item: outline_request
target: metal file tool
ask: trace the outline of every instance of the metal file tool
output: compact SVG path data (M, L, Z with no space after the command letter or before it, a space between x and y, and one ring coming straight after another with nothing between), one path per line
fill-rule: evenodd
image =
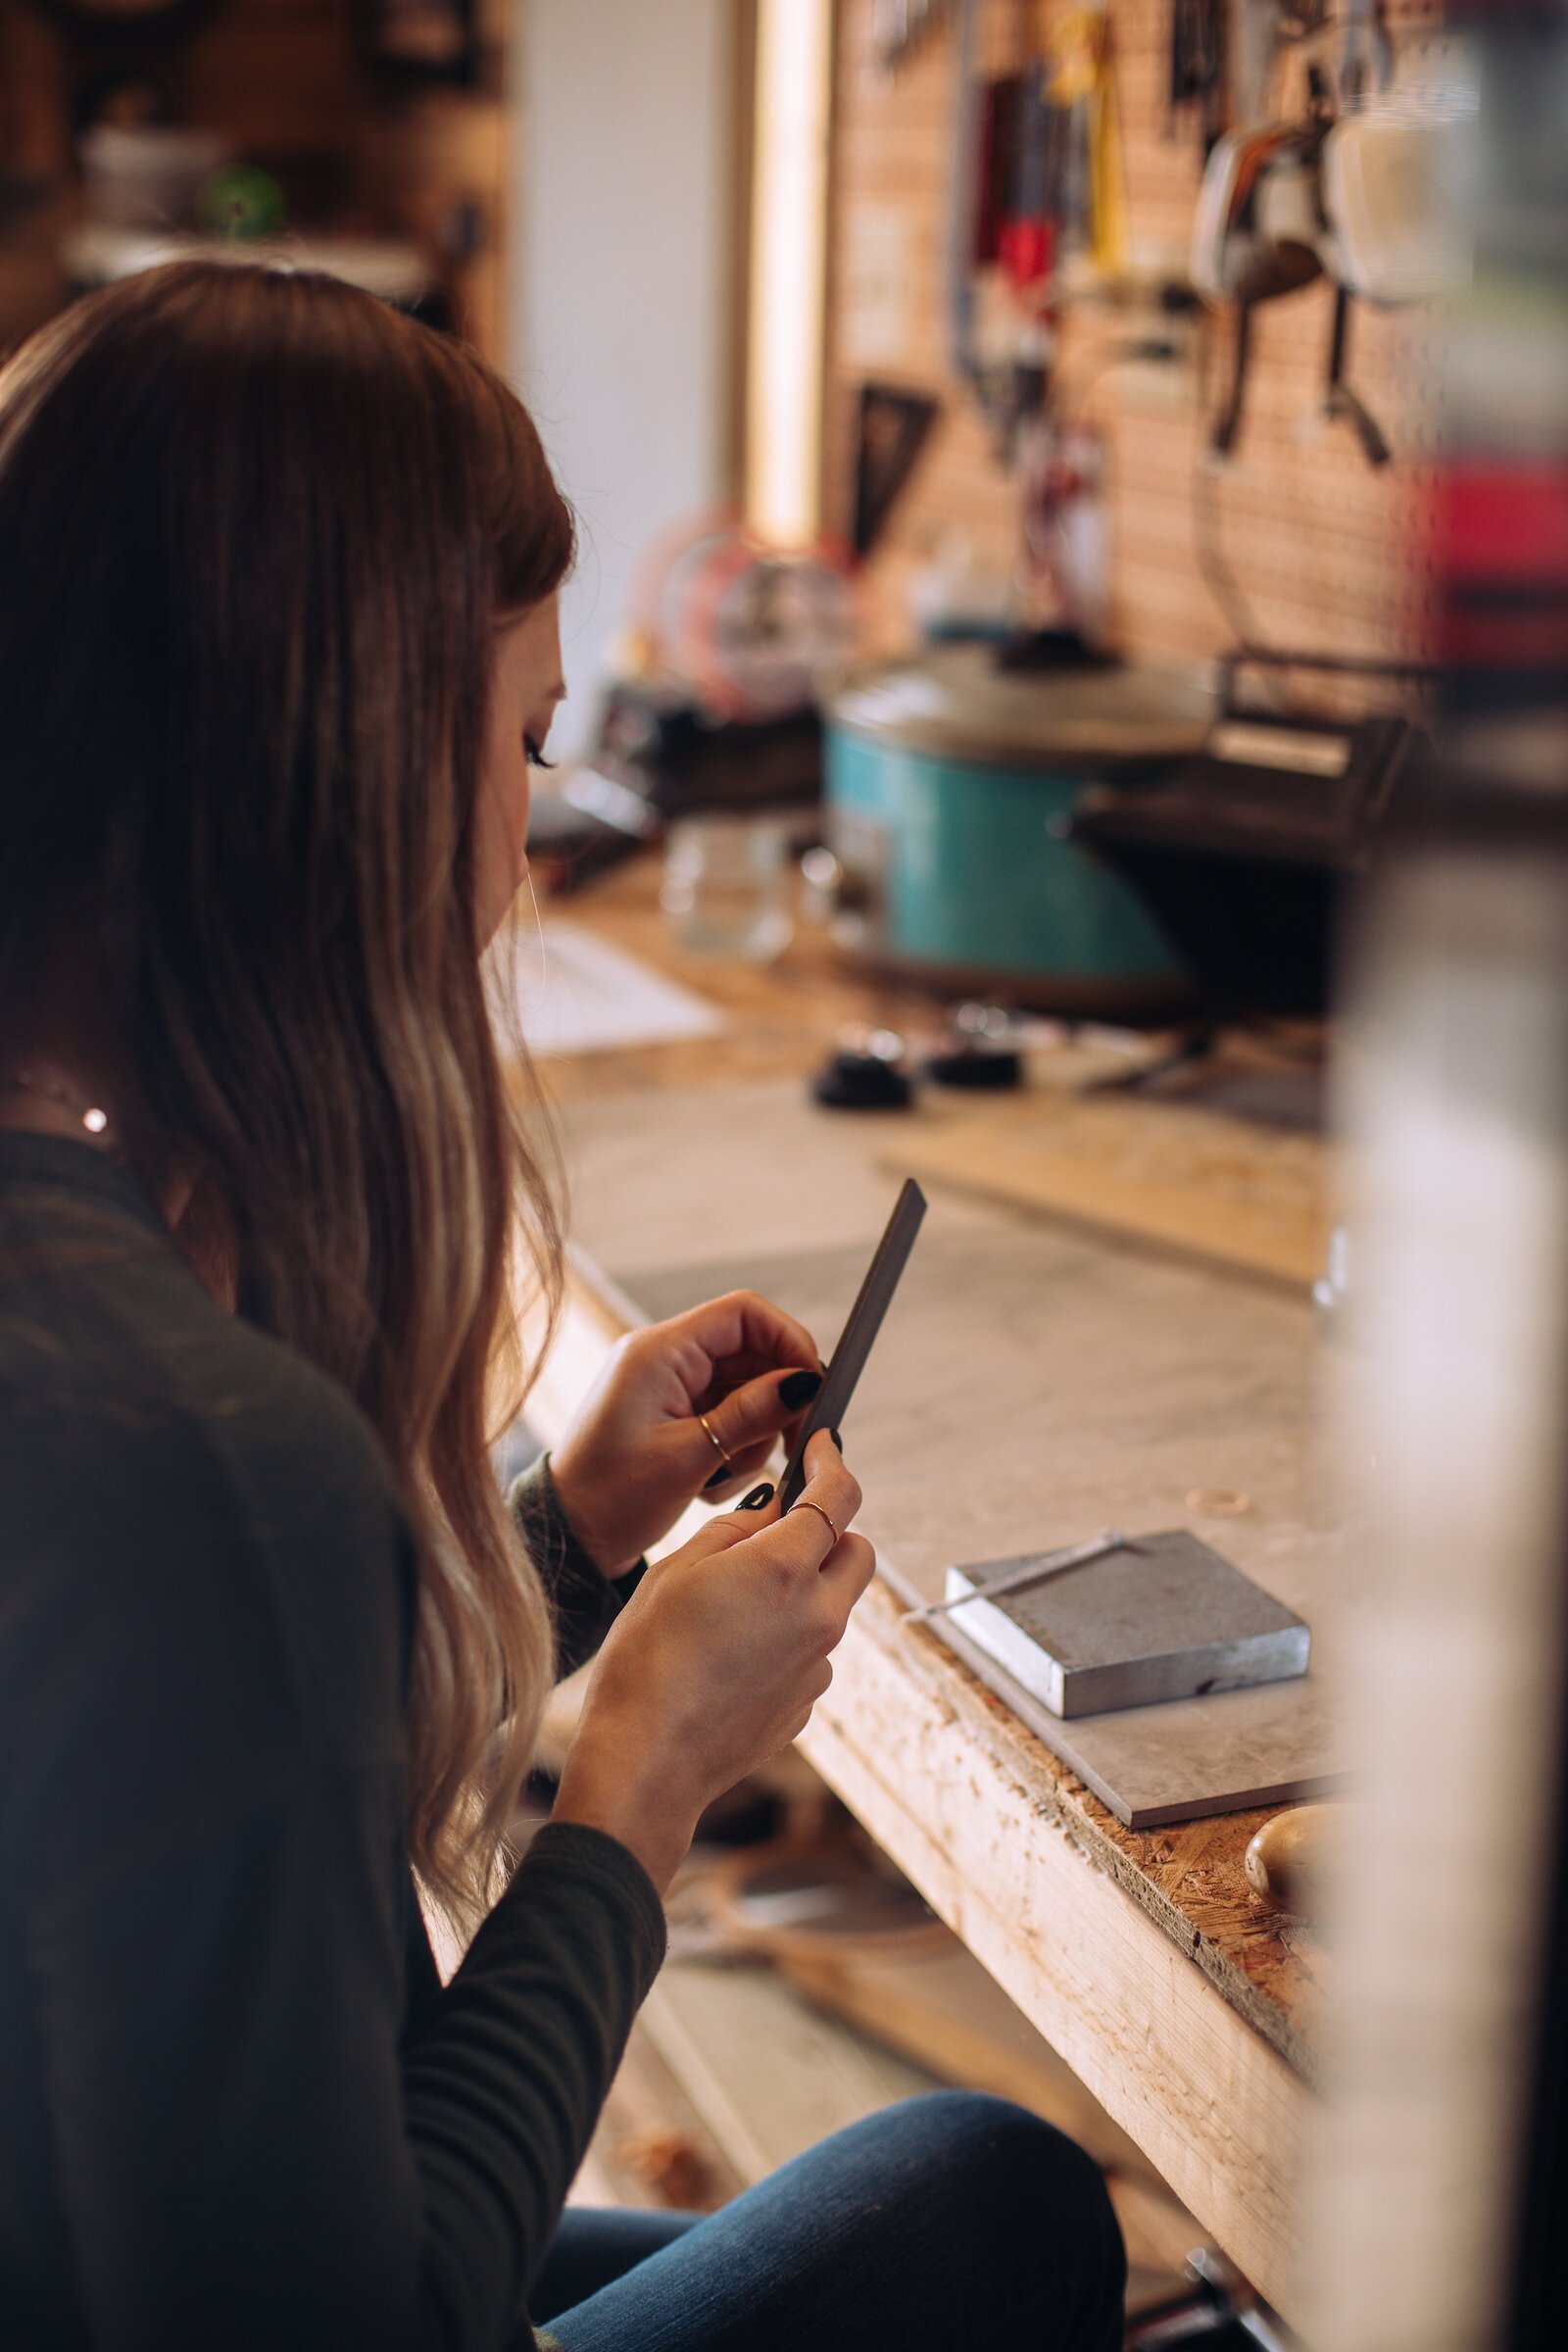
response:
M817 1430L838 1428L847 1409L908 1257L926 1210L926 1200L914 1180L906 1180L847 1321L820 1389L808 1415L780 1483L778 1499L781 1515L798 1500L806 1481L804 1458L807 1443Z

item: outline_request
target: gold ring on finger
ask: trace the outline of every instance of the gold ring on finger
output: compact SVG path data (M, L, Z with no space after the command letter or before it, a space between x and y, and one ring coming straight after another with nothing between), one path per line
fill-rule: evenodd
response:
M824 1507L817 1503L803 1497L792 1506L792 1511L804 1508L813 1511L823 1520L830 1532L835 1547L841 1539L840 1532Z
M718 1438L706 1414L699 1412L696 1416L718 1455L721 1462L727 1470L733 1470L733 1463Z

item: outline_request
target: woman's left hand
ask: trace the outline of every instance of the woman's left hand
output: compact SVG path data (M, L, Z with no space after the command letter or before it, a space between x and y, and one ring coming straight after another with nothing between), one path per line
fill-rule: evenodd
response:
M760 1473L781 1436L788 1449L821 1380L816 1345L806 1328L758 1294L742 1290L628 1335L619 1342L565 1436L551 1455L551 1471L563 1507L584 1548L608 1577L624 1573L663 1536L700 1492L721 1500Z

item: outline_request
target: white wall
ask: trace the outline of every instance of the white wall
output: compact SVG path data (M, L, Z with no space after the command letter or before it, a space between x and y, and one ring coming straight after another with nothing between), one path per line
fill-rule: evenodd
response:
M519 68L514 88L513 372L579 519L583 543L577 572L563 601L564 643L569 698L551 742L565 754L586 747L636 555L663 524L723 495L728 442L735 0L523 0Z

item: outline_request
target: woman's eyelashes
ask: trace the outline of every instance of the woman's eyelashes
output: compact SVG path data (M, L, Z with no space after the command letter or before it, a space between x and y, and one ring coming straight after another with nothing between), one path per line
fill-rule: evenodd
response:
M526 761L531 766L547 771L552 770L557 763L545 758L540 744L531 734L525 733L523 737L523 748Z

